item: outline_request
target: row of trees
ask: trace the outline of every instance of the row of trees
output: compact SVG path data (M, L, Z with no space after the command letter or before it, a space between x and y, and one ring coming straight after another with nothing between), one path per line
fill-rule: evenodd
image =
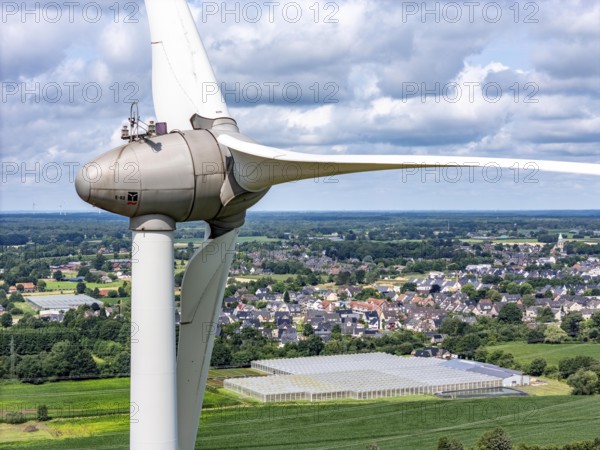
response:
M223 326L221 335L215 338L214 348L211 362L212 366L248 366L252 360L309 356L345 354L377 351L400 355L410 354L416 348L421 348L426 344L424 335L407 331L397 332L378 338L343 336L339 325L335 325L332 330L331 338L327 343L315 335L312 326L305 324L302 331L303 339L296 343L287 343L281 348L276 340L265 337L259 330L251 327L245 327L240 330L240 323Z
M107 317L105 310L101 308L94 309L88 306L82 306L77 309L66 311L63 323L46 321L27 314L15 325L0 332L0 378L15 378L32 383L62 379L77 379L107 376L120 376L129 374L131 324L127 317L120 315L116 317Z
M600 450L600 437L590 441L585 441L577 442L560 446L555 445L545 446L521 444L517 445L513 444L512 439L508 433L501 426L484 433L478 440L472 450ZM443 437L438 440L437 450L462 450L467 449L460 440L447 437Z

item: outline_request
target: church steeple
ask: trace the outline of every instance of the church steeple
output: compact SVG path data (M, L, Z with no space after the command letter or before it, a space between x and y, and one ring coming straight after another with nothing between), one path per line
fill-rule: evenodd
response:
M559 234L558 240L556 245L556 249L560 252L563 253L564 251L565 240L564 239L562 234L563 233Z

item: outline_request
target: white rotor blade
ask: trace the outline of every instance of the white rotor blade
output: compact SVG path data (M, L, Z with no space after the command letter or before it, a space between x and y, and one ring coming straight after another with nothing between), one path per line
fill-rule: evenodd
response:
M158 121L167 123L169 130L175 129L186 130L191 129L190 118L195 114L211 119L230 116L228 110L216 81L215 76L200 38L193 18L186 0L145 0L150 27L152 46L152 80L155 111Z
M414 169L432 167L492 167L592 175L600 175L600 164L516 159L452 156L390 155L327 155L299 153L265 146L251 142L244 135L222 134L218 137L218 142L229 148L235 162L235 178L242 188L248 191L255 192L277 184L306 179L360 172L396 169Z
M217 323L222 307L223 296L229 270L234 256L236 239L239 233L239 228L217 238L206 240L188 263L182 283L181 296L181 319L177 357L177 378L178 440L180 450L194 450L205 387L207 380Z

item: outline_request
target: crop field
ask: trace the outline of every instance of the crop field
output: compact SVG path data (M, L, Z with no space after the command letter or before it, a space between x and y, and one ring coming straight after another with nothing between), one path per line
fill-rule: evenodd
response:
M444 400L431 396L411 396L370 401L345 400L334 402L261 404L216 387L209 387L206 393L197 448L208 449L284 449L364 449L373 443L380 449L434 449L439 438L445 436L461 439L466 445L472 445L482 433L496 426L504 426L516 442L535 444L564 443L600 436L600 403L597 397L568 396L568 386L556 381L546 380L547 384L525 388L532 397L455 400ZM48 383L37 386L15 383L0 384L0 415L13 411L21 411L30 421L20 425L0 424L0 449L128 449L129 409L129 378ZM208 386L217 386L224 378L256 376L256 372L250 369L210 370ZM35 422L37 405L47 404L52 421Z
M197 449L313 449L364 449L373 444L380 449L434 449L439 438L445 436L461 439L466 445L473 445L482 433L497 426L505 427L516 443L545 444L560 444L599 436L600 404L596 397L557 396L456 400L441 400L430 397L419 400L414 398L369 402L350 401L310 404L306 403L262 405L243 403L206 409L203 413ZM12 426L0 424L0 449L126 449L128 445L128 414L57 419L36 425L38 431L27 433L21 431L26 425Z
M497 350L501 350L507 353L512 353L517 361L525 365L535 358L540 357L546 359L548 365L557 365L561 359L578 355L589 356L600 360L600 344L596 343L551 344L529 344L522 342L513 342L505 344L497 345L487 347L488 353Z

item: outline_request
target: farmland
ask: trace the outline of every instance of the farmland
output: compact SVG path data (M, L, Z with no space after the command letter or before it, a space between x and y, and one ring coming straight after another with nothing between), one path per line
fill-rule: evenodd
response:
M488 351L502 350L506 353L512 353L517 361L525 365L535 358L544 358L548 364L557 366L560 360L578 355L589 356L600 360L600 346L596 343L551 344L529 344L522 342L512 342L504 344L496 345L487 347Z
M594 397L558 396L457 400L440 400L433 397L408 397L369 402L348 401L311 404L307 403L259 405L236 398L220 390L207 393L197 449L261 448L329 448L363 449L373 443L381 449L433 449L441 436L452 436L471 446L483 432L497 426L503 426L517 443L556 444L597 437L600 417L600 402ZM75 412L72 417L39 424L37 433L21 432L25 425L13 426L0 424L0 449L87 449L128 448L128 412L114 409L114 405L128 405L126 380L89 382L69 382L33 387L3 388L2 399L15 408L17 400L16 393L30 395L32 403L43 401L70 404Z

